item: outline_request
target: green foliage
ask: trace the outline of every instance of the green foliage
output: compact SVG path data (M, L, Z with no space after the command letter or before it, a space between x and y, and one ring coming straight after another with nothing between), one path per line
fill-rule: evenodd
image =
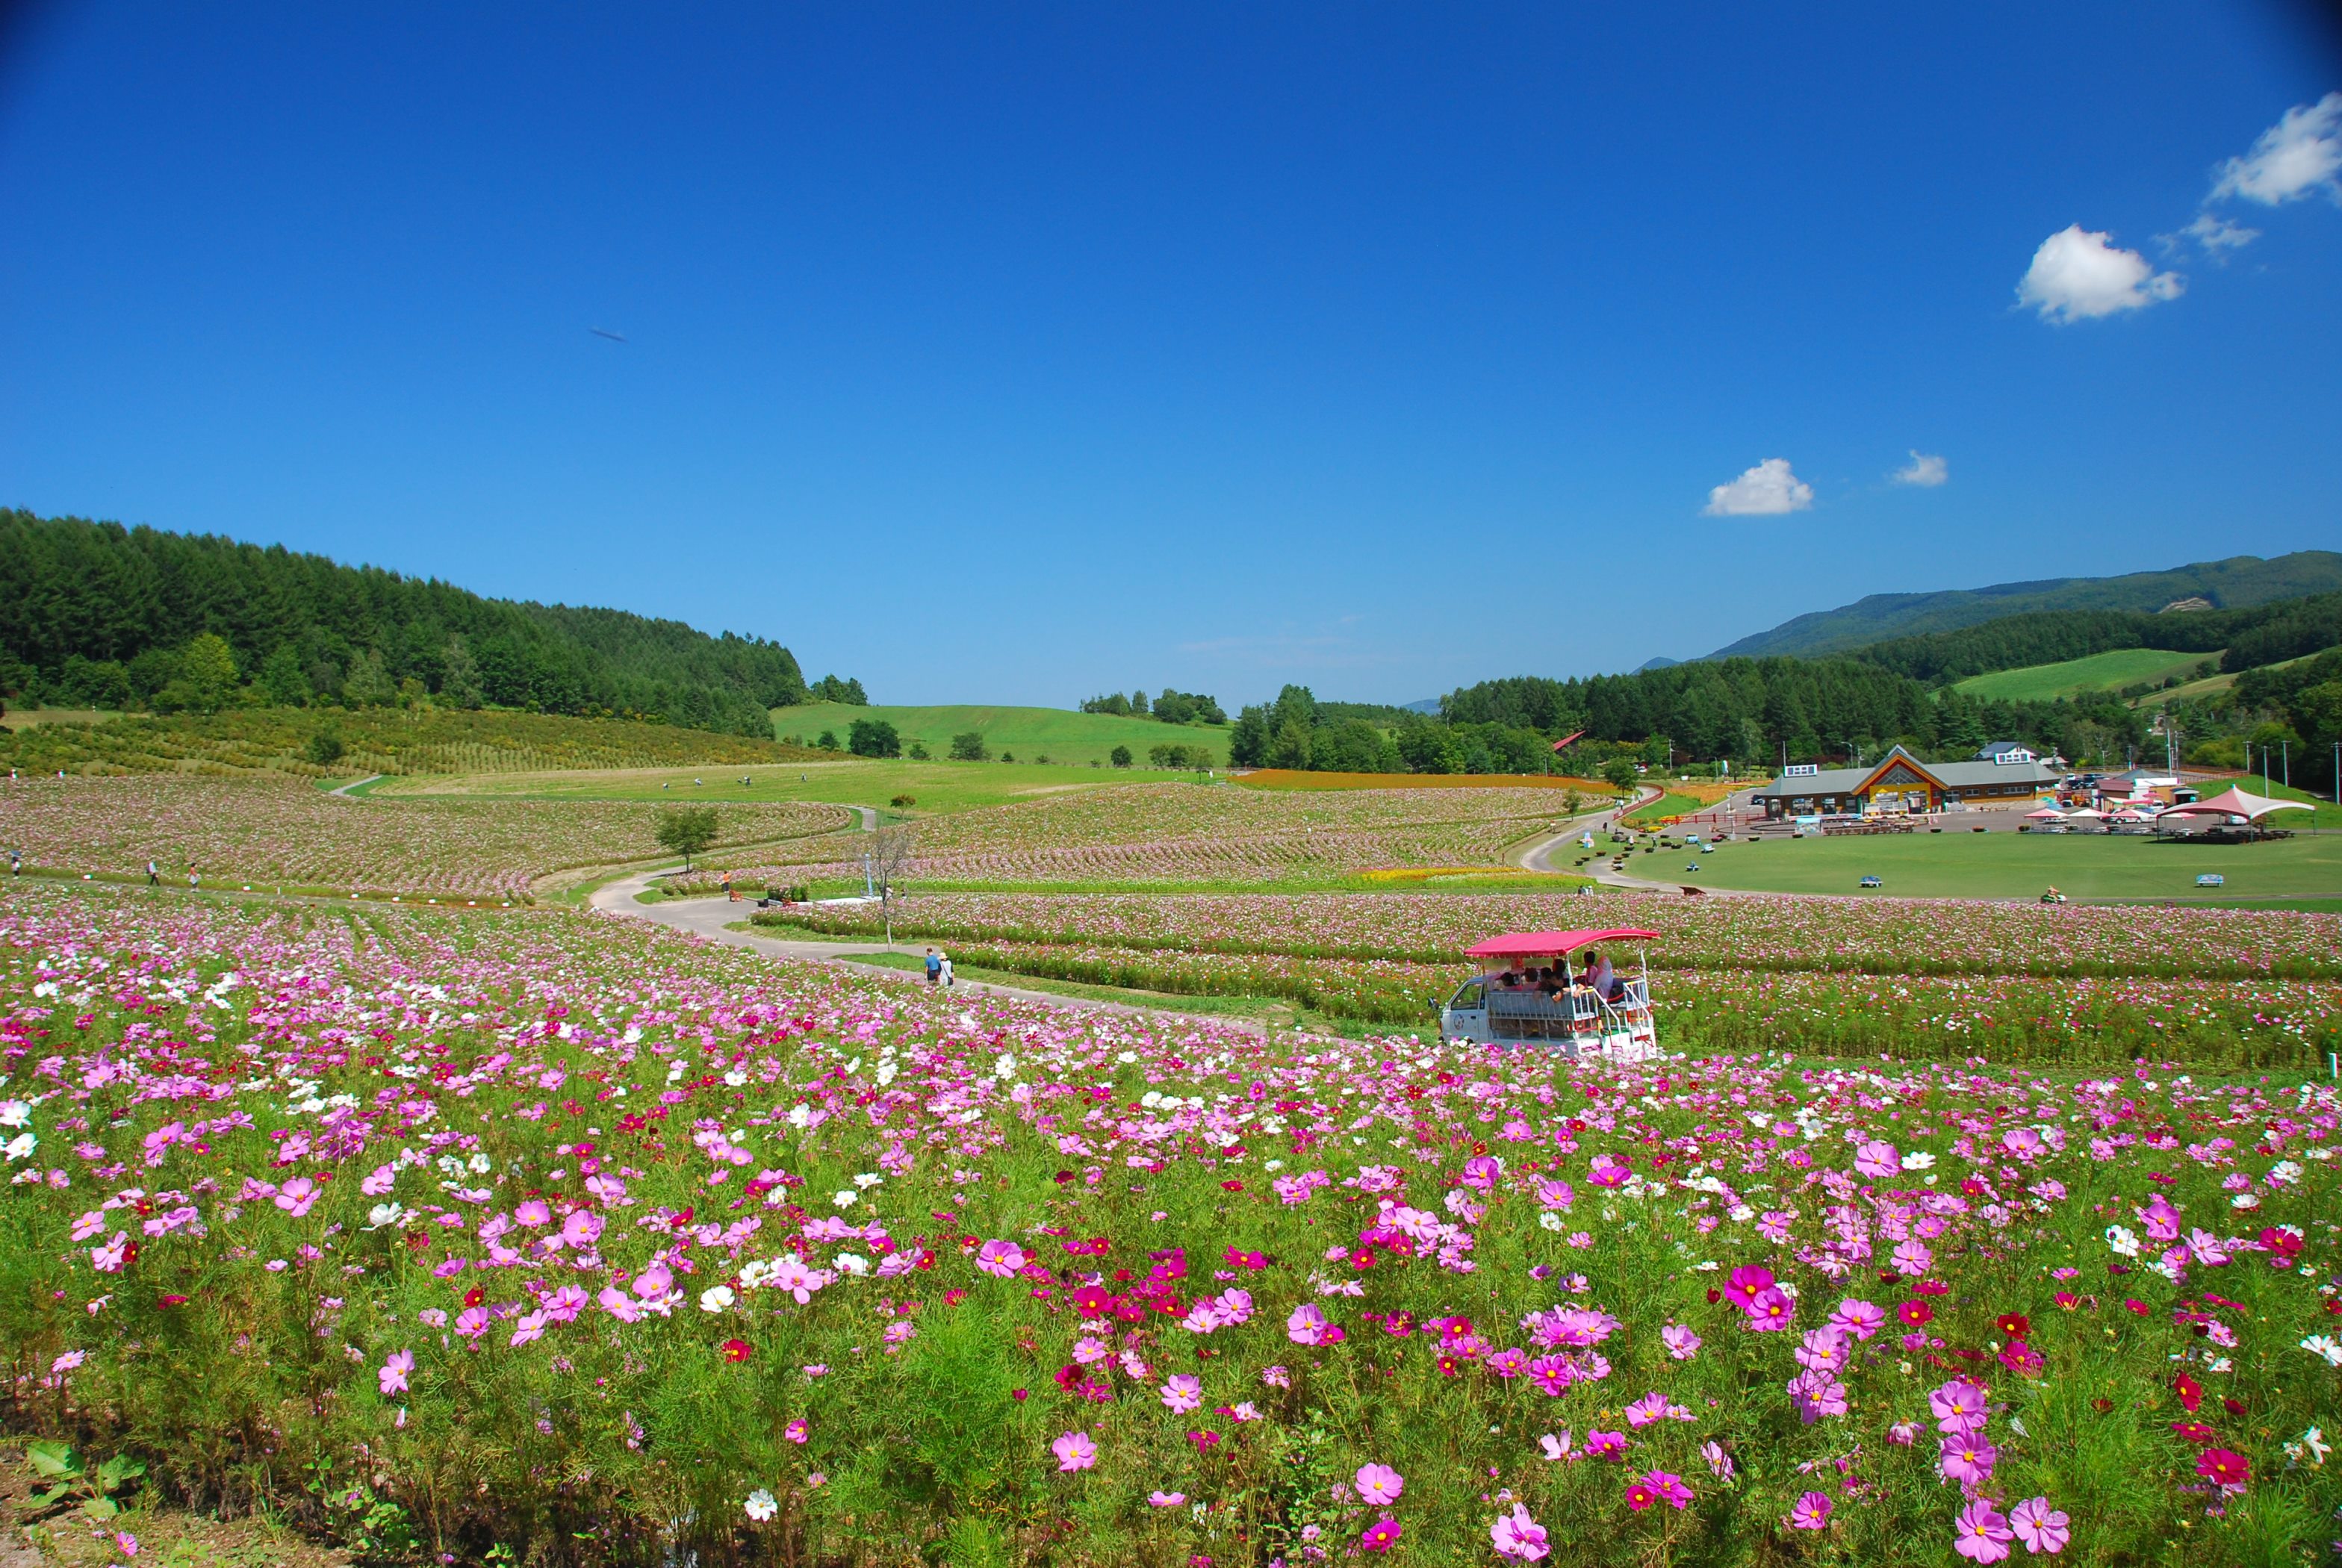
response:
M115 1496L126 1483L145 1474L144 1463L118 1453L92 1469L80 1453L67 1443L42 1439L27 1445L25 1457L34 1472L49 1484L31 1497L28 1503L37 1513L75 1503L89 1519L101 1522L114 1519L121 1510Z
M840 749L837 738L834 731L824 728L815 743L817 749L828 752L835 752Z
M691 858L714 844L721 826L720 814L714 806L674 808L661 812L653 831L656 840L663 847L684 856L687 871Z
M868 706L868 700L861 683L856 679L843 679L833 674L823 677L794 701L813 701L835 703L856 706ZM783 698L773 705L789 705L792 699Z
M1133 763L1133 754L1127 746L1116 744L1110 754L1110 764L1116 768L1129 768Z
M989 759L990 754L982 734L976 731L968 731L951 736L949 754L952 760L980 762Z
M1636 788L1638 775L1633 764L1623 758L1614 758L1603 766L1602 776L1620 796L1631 794Z
M341 760L346 750L338 724L328 724L320 726L312 734L304 748L304 754L309 762L320 767L328 767Z
M224 539L0 510L0 655L16 689L78 686L115 696L114 676L93 674L85 665L116 665L133 701L185 711L218 712L235 684L207 644L195 667L185 661L196 640L209 635L226 646L230 670L256 670L269 701L289 704L315 693L341 694L355 674L361 702L394 701L402 681L415 680L455 706L498 705L576 714L642 714L697 728L770 737L768 709L804 700L806 684L787 648L757 638L712 637L684 624L614 611L487 599L440 583ZM859 683L831 679L841 701L863 702Z
M849 727L847 748L854 755L876 758L898 757L902 753L901 742L895 726L887 721L877 719L856 719Z

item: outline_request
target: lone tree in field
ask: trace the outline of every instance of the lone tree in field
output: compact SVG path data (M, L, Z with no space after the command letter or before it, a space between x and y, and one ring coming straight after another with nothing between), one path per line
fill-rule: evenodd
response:
M899 894L896 884L912 854L916 842L916 830L907 824L897 824L878 830L872 835L866 854L870 874L881 904L887 945L891 949L894 944L891 923L892 903Z
M720 821L717 810L711 806L662 810L655 828L656 840L662 847L684 856L686 874L691 868L691 857L710 846L717 837Z
M1613 759L1604 766L1601 776L1623 797L1630 796L1635 793L1637 778L1634 764L1622 757Z

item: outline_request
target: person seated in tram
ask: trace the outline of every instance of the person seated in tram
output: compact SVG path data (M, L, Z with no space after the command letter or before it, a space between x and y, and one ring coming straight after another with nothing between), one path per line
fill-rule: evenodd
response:
M1548 965L1540 968L1536 973L1537 990L1547 998L1554 997L1566 988L1566 981L1556 977L1555 967Z
M1586 956L1582 983L1605 1001L1616 1001L1621 987L1607 959L1596 952L1589 951Z

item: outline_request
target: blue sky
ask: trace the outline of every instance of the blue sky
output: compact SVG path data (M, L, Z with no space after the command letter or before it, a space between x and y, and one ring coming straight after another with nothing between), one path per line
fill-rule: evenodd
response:
M1500 674L1581 674L1690 654L1861 594L2342 545L2335 454L2342 406L2342 215L2333 183L2342 58L2294 12L2247 5L1718 7L1171 6L48 5L6 37L0 95L0 503L280 543L517 596L610 604L786 640L809 669L859 674L879 700L1056 703L1143 683L1253 700L1294 679L1326 696L1402 702Z

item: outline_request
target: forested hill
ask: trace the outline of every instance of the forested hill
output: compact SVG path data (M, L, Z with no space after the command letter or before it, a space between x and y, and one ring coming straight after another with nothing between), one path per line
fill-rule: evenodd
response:
M1964 629L1896 639L1865 646L1844 655L1924 681L1955 681L1983 673L2059 663L2116 649L2148 648L2222 654L2221 668L2235 673L2342 644L2342 593L2330 593L2235 609L2163 614L2112 611L2047 611L2010 615Z
M1775 654L1817 655L1928 633L1947 632L2026 613L2077 610L2154 613L2193 598L2207 601L2203 608L2239 609L2283 599L2342 591L2342 553L2305 550L2268 559L2242 555L2161 571L2097 578L2069 578L2001 584L1977 589L1873 595L1836 609L1805 614L1719 649L1710 659Z
M806 701L809 686L788 648L756 637L711 636L686 624L620 612L486 598L444 583L214 536L185 534L0 510L0 690L27 702L99 707L217 705L226 693L289 704L323 696L363 705L424 690L451 706L495 705L566 714L639 714L698 728L770 737L769 708ZM194 666L188 650L205 634L224 641L235 670L220 669L215 643ZM816 688L835 699L857 699L859 685L828 677Z

